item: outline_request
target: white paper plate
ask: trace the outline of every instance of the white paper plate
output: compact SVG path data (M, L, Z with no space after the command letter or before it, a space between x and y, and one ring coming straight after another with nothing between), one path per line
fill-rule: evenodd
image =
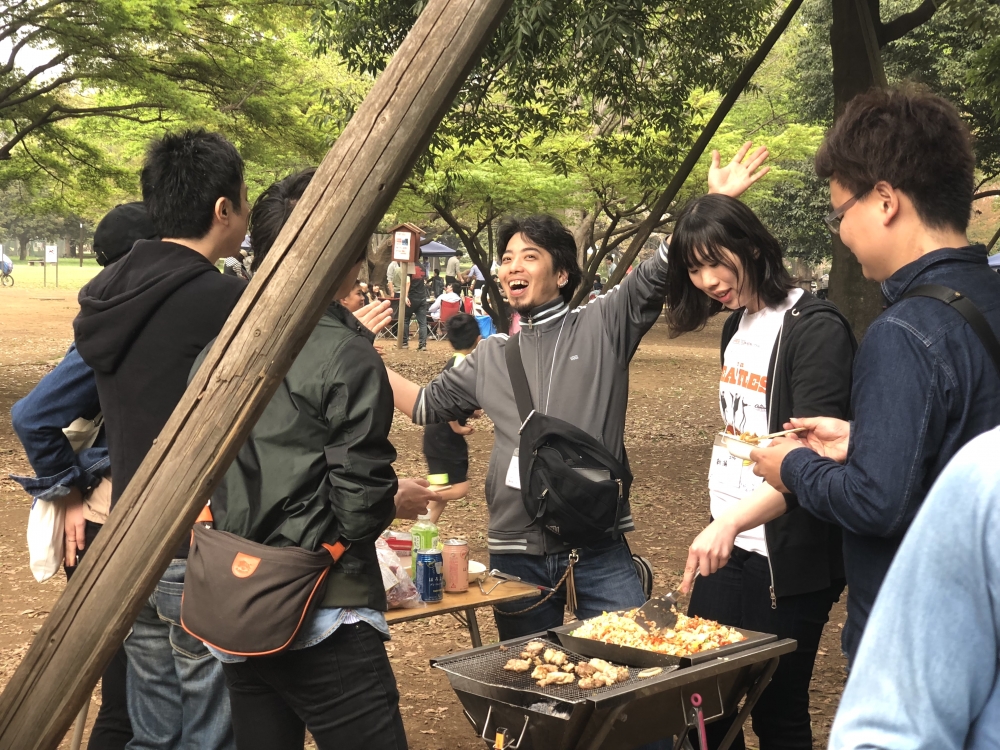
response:
M474 582L482 575L486 572L486 567L484 564L471 560L469 562L469 570L468 574L469 582Z

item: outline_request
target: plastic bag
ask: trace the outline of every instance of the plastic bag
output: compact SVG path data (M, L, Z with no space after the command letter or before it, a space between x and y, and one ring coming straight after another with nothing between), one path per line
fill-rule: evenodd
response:
M376 541L376 549L389 609L417 607L421 605L421 600L416 588L405 568L399 562L399 558L396 552L389 547L387 542L380 537Z
M30 511L27 528L27 538L29 550L29 567L36 580L41 583L53 576L59 569L64 557L65 532L64 528L65 518L65 509L62 503L40 500L35 497Z

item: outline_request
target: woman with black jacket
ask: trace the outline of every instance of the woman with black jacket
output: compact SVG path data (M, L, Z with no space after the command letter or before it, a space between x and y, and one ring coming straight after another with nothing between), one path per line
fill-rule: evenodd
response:
M747 206L725 195L707 195L689 203L679 217L668 250L667 314L672 336L700 329L711 316L725 309L732 311L724 326L721 347L720 405L726 433L765 434L778 431L792 417L849 414L852 363L856 344L848 324L835 306L795 287L783 265L780 245ZM840 531L797 508L787 513L785 497L753 474L752 465L731 455L720 437L715 439L709 476L712 522L692 544L684 588L688 588L696 570L701 574L694 587L688 612L733 626L798 640L796 651L783 657L772 681L751 714L762 749L813 748L807 694L822 630L844 587ZM710 747L718 746L733 717L708 725ZM774 509L767 524L748 523L763 508ZM743 748L742 732L732 747Z

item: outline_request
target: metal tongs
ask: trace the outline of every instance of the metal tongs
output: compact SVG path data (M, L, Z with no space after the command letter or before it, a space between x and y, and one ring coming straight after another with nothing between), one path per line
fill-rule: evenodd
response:
M478 584L481 592L485 595L489 595L499 586L507 582L517 582L536 587L539 590L545 592L551 592L555 589L524 581L520 577L504 573L496 569L492 569L484 576L480 577ZM488 590L483 589L483 584L486 578L492 578L497 580Z

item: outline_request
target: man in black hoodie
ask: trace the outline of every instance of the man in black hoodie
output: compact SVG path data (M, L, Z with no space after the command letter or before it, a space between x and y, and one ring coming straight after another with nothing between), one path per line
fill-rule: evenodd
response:
M81 312L74 323L76 345L84 361L95 371L114 474L112 506L124 492L185 390L191 366L203 348L216 337L245 287L245 281L219 273L214 264L236 253L246 233L249 212L242 160L234 147L220 135L198 130L166 136L150 145L141 174L142 196L161 241L138 241L127 258L101 272L80 293ZM221 668L204 645L181 630L179 619L187 552L185 540L140 613L125 644L129 664L128 701L134 737L129 750L166 750L177 747L234 748L229 701Z

